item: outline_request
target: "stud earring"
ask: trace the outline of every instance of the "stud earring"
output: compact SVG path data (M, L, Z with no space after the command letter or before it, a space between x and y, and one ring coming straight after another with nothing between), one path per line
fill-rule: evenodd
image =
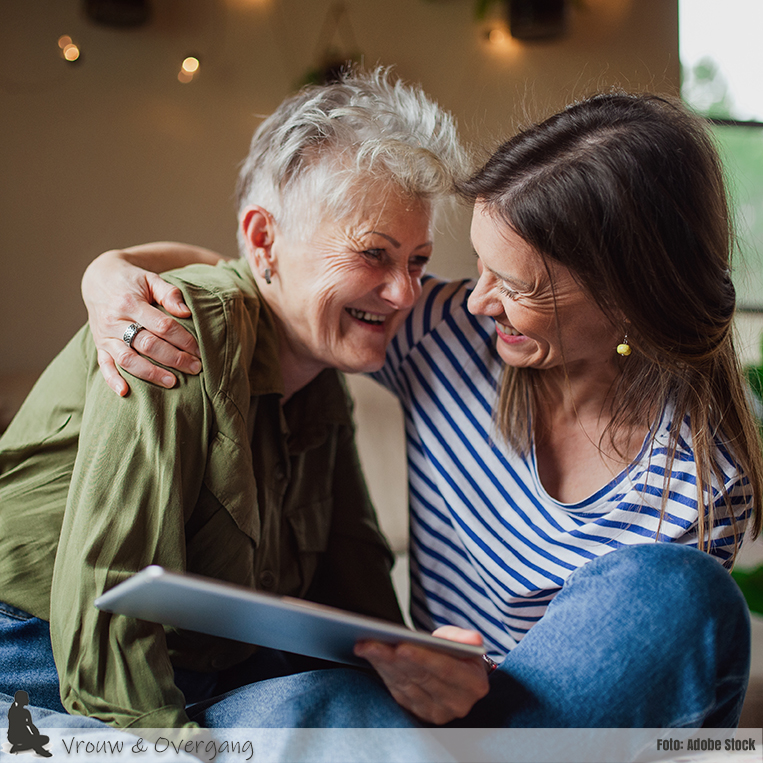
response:
M623 342L617 346L616 351L619 355L624 357L631 355L631 348L628 342L628 337L626 332Z
M264 276L266 283L266 284L270 285L271 283L271 270L270 268L266 268L264 272Z

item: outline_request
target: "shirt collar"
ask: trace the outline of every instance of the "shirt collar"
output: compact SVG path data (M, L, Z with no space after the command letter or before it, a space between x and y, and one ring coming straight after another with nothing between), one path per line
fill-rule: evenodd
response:
M243 257L236 260L221 261L218 266L226 269L232 274L244 299L244 307L248 315L250 324L254 329L254 348L248 374L251 396L256 397L268 394L284 395L284 387L278 351L278 335L274 316L257 286L248 263Z
M278 333L273 313L254 279L247 261L241 258L226 262L222 265L235 273L244 296L244 305L256 330L256 342L249 370L250 391L253 398L274 393L279 399L285 394L278 351ZM324 369L313 381L297 392L287 404L289 429L293 438L310 441L324 438L327 425L352 425L349 394L341 374L335 369Z

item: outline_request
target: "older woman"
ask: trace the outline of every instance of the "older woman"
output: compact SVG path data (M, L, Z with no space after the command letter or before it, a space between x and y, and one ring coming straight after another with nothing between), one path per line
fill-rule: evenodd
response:
M734 726L738 720L749 668L749 627L744 601L724 567L730 567L747 527L753 536L760 532L763 479L759 436L748 407L731 334L736 295L729 274L731 237L720 163L703 126L675 103L658 97L610 94L579 102L505 143L463 188L475 205L471 236L481 268L478 283L426 280L418 303L391 343L380 379L401 398L407 419L412 540L412 611L419 626L429 629L447 623L479 631L499 669L492 675L490 695L475 705L463 723L479 726ZM356 649L373 663L401 705L432 718L432 678L448 670L443 658L404 647L365 644ZM368 710L336 690L329 703L354 708L350 722L369 723ZM381 708L383 697L369 684L367 694Z
M93 607L96 596L150 563L193 572L260 589L294 595L393 620L402 619L388 575L392 557L380 532L359 471L348 399L337 371L376 371L382 366L387 346L421 292L420 279L432 249L432 217L438 201L450 194L461 153L452 120L422 94L377 72L289 98L255 133L241 176L239 207L241 259L215 267L195 266L167 276L187 305L185 326L198 344L202 373L183 377L171 392L137 381L125 401L113 396L98 371L97 353L88 331L80 331L44 373L0 442L0 692L10 695L22 685L36 705L86 715L118 726L175 727L207 722L201 710L191 720L185 706L240 684L253 648L103 612ZM481 661L460 662L472 701L488 689ZM137 346L146 335L131 325L123 340Z

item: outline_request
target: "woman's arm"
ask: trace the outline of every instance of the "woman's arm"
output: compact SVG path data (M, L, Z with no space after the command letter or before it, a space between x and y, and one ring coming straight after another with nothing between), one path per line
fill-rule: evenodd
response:
M136 384L128 400L117 400L97 370L95 349L83 329L45 373L42 386L34 389L42 411L57 399L56 384L72 391L68 398L80 389L84 396L74 467L65 475L69 491L53 571L50 604L51 640L60 680L62 702L69 712L84 714L118 726L163 727L193 726L185 712L183 695L174 682L174 674L162 625L97 610L93 599L147 565L158 564L172 570L183 570L186 559L185 522L200 492L206 468L210 423L208 404L198 377L185 377L180 388L167 392L149 384Z
M120 250L110 250L100 255L88 266L82 280L82 294L88 313L90 326L98 352L99 367L110 388L122 397L128 393L130 387L117 370L117 364L134 376L167 388L173 387L177 380L172 373L150 361L187 373L196 374L200 369L198 346L192 336L154 304L162 306L170 316L184 318L190 315L178 291L155 274L194 263L216 264L222 257L214 252L199 247L172 242L156 242ZM130 348L121 338L131 323L137 323L147 330L138 333Z

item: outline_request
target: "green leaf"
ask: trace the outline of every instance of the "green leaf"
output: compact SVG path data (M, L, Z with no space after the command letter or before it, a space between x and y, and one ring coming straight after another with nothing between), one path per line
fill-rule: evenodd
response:
M476 20L482 20L486 17L488 10L490 6L496 0L476 0L475 5L474 11L474 15Z
M750 611L763 615L763 566L751 571L733 570L732 576L739 586L747 602Z

